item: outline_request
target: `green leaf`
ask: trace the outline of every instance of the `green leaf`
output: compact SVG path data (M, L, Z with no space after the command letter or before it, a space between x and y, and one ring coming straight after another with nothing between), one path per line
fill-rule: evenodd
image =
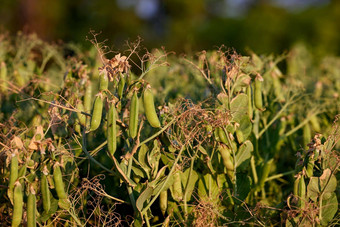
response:
M160 148L158 140L154 140L153 143L154 144L153 148L150 153L147 153L147 159L148 163L151 168L152 174L152 178L153 176L154 178L158 171L159 161L161 157L161 155Z
M330 198L326 200L323 200L322 203L322 212L321 223L323 226L327 226L329 222L333 219L338 210L338 203L336 195L336 193L332 192Z
M195 188L196 183L198 179L198 173L197 175L196 171L192 170L190 177L189 176L190 169L188 167L181 175L181 179L182 185L185 191L186 189L187 191L186 199L187 203L189 200L190 202L191 196Z
M311 199L315 202L316 202L320 192L319 187L318 177L311 177L309 183L307 187L307 197Z
M252 128L252 124L248 115L244 115L239 119L238 123L240 124L240 128L239 126L238 130L241 130L244 138L246 140L249 136L251 134Z
M250 177L248 174L242 173L237 173L236 176L237 194L237 198L240 200L235 200L235 202L240 201L244 201L247 197L250 191L251 182Z
M138 161L143 169L146 173L149 179L149 177L151 169L148 165L147 162L146 158L147 156L148 149L147 145L144 144L143 143L138 151Z
M236 168L240 168L238 169L243 170L247 168L248 168L250 159L251 158L251 154L253 150L253 146L251 142L248 140L247 140L240 146L237 153L236 154L235 160L236 164Z
M243 115L247 115L248 107L248 96L245 94L240 94L231 100L230 106L230 110L234 121L238 122L241 119Z
M154 190L153 188L148 186L139 196L136 202L136 206L139 211L141 212L144 207L144 202L151 198L152 194L153 194Z

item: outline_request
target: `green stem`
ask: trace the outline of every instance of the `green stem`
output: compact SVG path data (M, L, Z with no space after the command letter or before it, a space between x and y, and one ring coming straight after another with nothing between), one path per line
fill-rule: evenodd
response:
M113 171L109 169L93 158L89 153L86 148L87 144L86 146L86 138L85 129L83 126L82 135L82 149L86 155L87 155L90 160L103 169L112 174L116 175L117 174Z
M287 175L293 174L295 171L296 170L292 170L284 173L277 174L267 178L265 181L265 182L270 181L275 179L280 178Z
M161 188L160 189L153 198L148 204L141 212L143 214L147 212L147 211L155 201L161 192L162 191L172 175L172 174L175 170L177 164L180 158L183 151L184 151L185 147L183 144L177 156L176 160L175 160L171 169Z
M257 175L255 163L255 159L253 155L252 156L250 162L251 160L251 167L254 180L254 184L256 185L258 181L258 177Z

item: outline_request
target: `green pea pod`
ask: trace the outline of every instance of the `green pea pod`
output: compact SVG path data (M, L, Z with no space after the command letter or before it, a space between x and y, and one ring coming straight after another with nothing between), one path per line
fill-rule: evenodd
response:
M125 84L125 79L124 75L120 73L120 79L118 85L118 95L120 99L122 98L124 90Z
M228 144L228 141L227 136L224 131L224 129L219 127L218 130L218 134L219 138L224 144Z
M41 190L43 206L44 210L46 213L50 210L51 204L50 192L48 182L47 177L46 175L42 173L41 180Z
M261 177L259 181L259 184L261 188L264 187L265 181L267 179L271 169L272 164L274 159L271 159L264 163L264 164L262 168L261 175Z
M103 97L102 93L99 93L96 97L94 103L92 114L90 129L90 131L93 131L97 129L100 125L102 117L103 103Z
M310 157L307 158L309 159L307 164L306 173L307 177L309 177L309 178L313 176L314 163L315 161Z
M168 197L167 190L163 191L160 194L159 203L160 209L163 215L164 216L166 212L167 208L168 201Z
M85 112L90 114L90 113L92 106L92 84L90 80L88 80L86 84L86 87L84 97L84 108Z
M223 164L227 170L228 171L234 171L233 157L232 159L231 154L231 152L229 148L225 145L224 144L220 144L218 148L219 151L222 158Z
M242 144L244 140L244 136L242 131L239 129L237 129L236 132L236 136L239 143L240 144Z
M35 193L33 189L30 189L30 191L27 200L27 227L36 227L36 197Z
M262 86L263 78L261 76L257 76L255 79L254 88L254 95L255 107L260 110L263 110L262 93Z
M14 185L14 189L13 204L13 210L12 227L18 227L22 221L23 209L24 204L23 203L23 190L22 186L19 181L16 181Z
M0 69L0 74L1 84L1 88L0 88L2 92L6 92L8 88L7 79L7 67L5 62L1 62Z
M65 191L64 186L63 180L62 177L62 173L60 168L60 164L57 162L56 162L53 167L53 175L56 191L59 199L63 200L68 198L68 197Z
M109 109L107 123L107 137L108 149L111 155L114 155L115 152L117 147L116 128L116 112L115 103L111 103L111 105Z
M309 142L310 144L311 140L312 136L310 127L309 123L306 123L303 128L303 140L305 147Z
M294 182L294 186L293 193L295 196L298 196L299 184L300 180L299 177L297 177Z
M305 183L304 178L302 175L299 182L299 189L298 193L299 199L299 205L302 209L304 207L304 203L306 194L306 187Z
M183 194L181 180L181 174L180 170L179 170L174 173L174 182L172 186L173 198L173 199L177 201L181 201L183 198Z
M101 74L100 79L100 85L99 89L100 91L104 91L108 89L109 80L108 77L107 73L103 72L105 73Z
M131 101L130 110L129 126L129 130L131 138L135 138L137 134L138 128L138 118L139 106L139 102L137 94L137 91L135 90L132 97Z
M247 91L248 101L248 115L251 121L253 117L253 113L252 100L251 88L250 84L247 88L246 93Z
M77 116L79 120L79 123L83 126L87 125L86 124L86 116L80 112L77 112ZM80 111L84 112L84 106L81 101L78 101L76 107L77 110Z
M13 154L12 153L12 157L10 167L10 173L8 189L8 195L12 202L13 197L12 194L13 196L14 185L16 181L18 178L19 171L17 170L19 169L18 164L18 159L17 155Z
M146 116L147 119L151 126L155 128L159 128L161 125L156 112L154 102L154 97L152 93L150 85L147 85L147 86L144 92L143 98L144 108Z

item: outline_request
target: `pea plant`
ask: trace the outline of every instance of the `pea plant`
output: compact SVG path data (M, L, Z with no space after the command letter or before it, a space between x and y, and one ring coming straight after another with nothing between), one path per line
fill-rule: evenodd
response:
M113 52L97 40L97 34L92 33L93 48L86 53L71 45L58 46L45 43L34 36L19 35L12 40L8 35L0 35L1 113L1 160L0 217L4 225L51 226L61 225L84 226L170 226L276 225L297 226L306 225L335 226L338 221L339 124L336 117L339 112L339 59L326 57L318 67L304 62L305 50L298 46L290 53L280 56L259 56L251 52L246 57L224 48L209 52L204 51L192 56L178 57L163 50L146 51L140 48L140 40L127 44L127 51ZM64 58L64 50L71 50L75 55Z

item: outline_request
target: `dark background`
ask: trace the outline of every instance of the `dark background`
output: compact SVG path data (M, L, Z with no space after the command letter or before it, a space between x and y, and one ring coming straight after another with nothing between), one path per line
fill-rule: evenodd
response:
M13 35L20 31L37 33L40 38L50 41L74 42L86 47L91 45L86 39L91 29L102 32L100 39L108 39L107 44L115 49L120 49L126 40L134 40L139 36L144 40L142 44L148 48L164 46L167 50L179 53L200 51L206 49L214 49L223 44L228 47L232 47L241 53L245 53L248 48L258 53L282 53L296 43L302 42L318 56L340 54L340 0L334 0L110 0L0 0L0 32L8 31Z

